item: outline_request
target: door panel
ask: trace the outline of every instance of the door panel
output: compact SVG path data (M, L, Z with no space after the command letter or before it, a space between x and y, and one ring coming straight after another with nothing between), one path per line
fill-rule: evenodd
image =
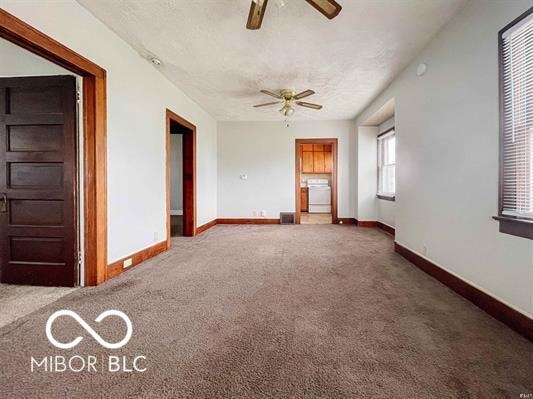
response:
M10 126L7 132L8 151L13 152L35 152L62 151L63 147L63 127L60 125L28 125L24 126Z
M0 213L0 265L1 281L6 283L60 286L73 286L77 284L76 184L76 87L75 78L70 76L0 78L0 196L5 195L7 206L5 212Z

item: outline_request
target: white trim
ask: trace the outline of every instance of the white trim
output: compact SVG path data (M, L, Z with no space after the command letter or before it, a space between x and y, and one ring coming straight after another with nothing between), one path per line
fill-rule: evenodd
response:
M529 318L533 319L533 315L524 310L520 309L497 296L487 291L476 284L464 278L444 267L435 261L413 250L407 246L401 243L397 240L395 240L395 244L396 243L407 249L418 256L428 261L452 275L486 294L502 303Z
M183 210L170 210L170 215L172 216L183 215Z

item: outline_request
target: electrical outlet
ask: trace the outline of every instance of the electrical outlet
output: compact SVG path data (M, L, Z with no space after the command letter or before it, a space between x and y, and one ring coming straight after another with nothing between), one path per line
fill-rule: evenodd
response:
M267 215L267 214L266 210L262 210L261 212L261 216L264 217L268 216Z
M158 232L156 232L158 231L154 232L154 242L157 242L158 240Z
M422 254L425 256L427 256L428 252L427 244L424 244L422 250Z
M124 260L123 264L123 268L126 268L131 266L132 264L132 258L127 258L129 259Z

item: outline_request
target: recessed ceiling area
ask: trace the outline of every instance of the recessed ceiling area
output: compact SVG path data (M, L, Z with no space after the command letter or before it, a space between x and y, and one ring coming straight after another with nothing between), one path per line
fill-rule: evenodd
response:
M269 3L261 29L253 32L245 28L251 0L187 0L165 1L125 0L77 0L81 4L120 36L142 55L153 54L163 63L158 67L164 75L215 118L222 121L255 121L283 119L276 107L252 108L265 100L259 89L275 91L286 88L302 91L309 88L317 92L312 101L324 105L323 110L298 109L292 119L352 119L389 83L464 4L467 0L338 0L343 9L335 19L329 20L302 0L285 0L286 5L278 9L275 1Z

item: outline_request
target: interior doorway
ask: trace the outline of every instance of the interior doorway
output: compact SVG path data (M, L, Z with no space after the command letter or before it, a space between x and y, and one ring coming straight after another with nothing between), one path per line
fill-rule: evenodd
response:
M295 182L295 201L296 205L295 224L338 224L337 209L337 151L338 143L336 138L325 138L323 139L296 139L295 144L296 171Z
M170 247L170 241L172 236L185 236L190 237L196 235L196 127L192 124L171 111L167 110L166 119L167 189L167 246Z
M106 71L102 68L12 15L0 8L0 17L2 21L0 32L1 37L82 77L83 83L83 94L81 98L81 106L83 110L83 136L80 140L83 146L83 167L82 165L84 207L83 240L84 285L97 285L102 283L108 278L107 271L107 218L106 153ZM79 258L81 254L76 253L75 257Z

